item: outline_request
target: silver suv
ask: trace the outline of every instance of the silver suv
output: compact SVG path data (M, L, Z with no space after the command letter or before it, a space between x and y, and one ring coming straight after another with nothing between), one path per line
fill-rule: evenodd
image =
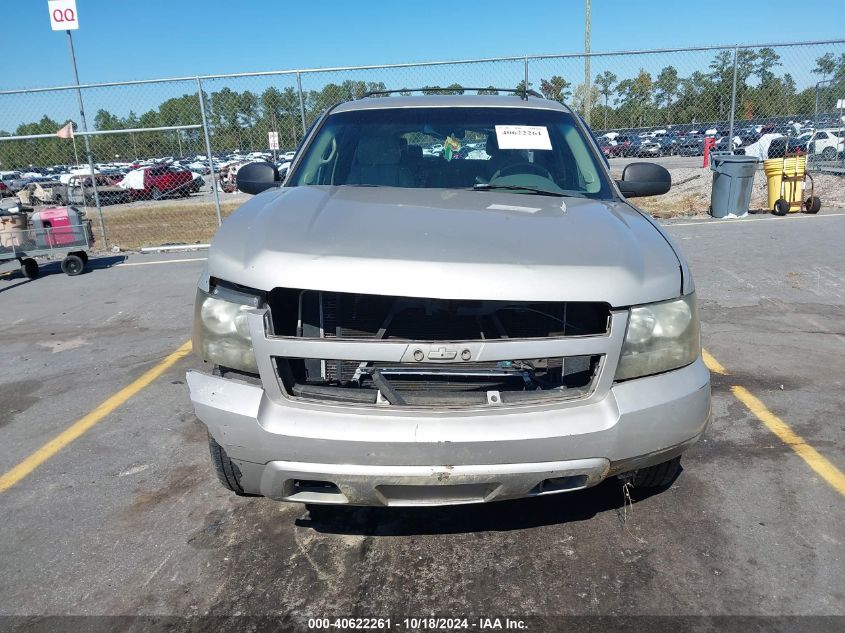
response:
M403 506L475 503L580 490L619 474L641 487L668 486L680 470L679 455L702 436L710 416L710 376L700 356L699 324L692 276L678 249L654 221L625 198L666 193L671 183L667 170L648 163L628 164L620 181L613 181L586 125L563 104L527 95L366 98L333 107L312 127L283 184L271 164L246 165L238 173L239 189L257 194L225 221L215 238L197 292L193 344L209 371L189 371L187 379L196 413L208 428L212 459L222 484L235 492L308 503Z

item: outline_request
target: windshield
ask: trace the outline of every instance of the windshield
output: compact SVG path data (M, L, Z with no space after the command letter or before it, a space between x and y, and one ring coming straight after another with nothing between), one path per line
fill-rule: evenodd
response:
M302 160L288 182L288 186L317 185L406 187L411 188L451 188L507 191L516 194L538 191L562 195L607 199L613 197L606 176L571 114L553 110L504 107L433 107L429 108L394 108L352 111L330 115L306 149Z

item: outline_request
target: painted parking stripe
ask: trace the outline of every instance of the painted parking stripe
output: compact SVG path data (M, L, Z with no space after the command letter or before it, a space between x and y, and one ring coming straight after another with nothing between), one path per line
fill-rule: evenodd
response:
M727 370L706 350L702 348L702 356L705 363L709 370L714 373L721 375L727 375Z
M55 437L46 443L0 477L0 494L21 481L42 464L81 436L130 399L148 386L176 363L191 352L191 342L187 341L140 377L105 400L90 412L75 422Z
M775 218L771 216L756 218L730 219L723 221L717 221L710 219L703 219L699 221L681 222L663 222L662 226L667 228L685 226L704 226L708 225L717 226L726 226L730 225L735 226L753 222L768 221L780 223L784 221L806 219L816 219L834 217L844 217L845 213L825 213L823 214L812 214L792 215L780 218Z
M136 262L128 262L118 264L114 267L138 266L178 263L201 261L205 261L208 259L204 257L200 257L196 258L188 258L178 259L160 260Z
M845 496L845 474L790 428L786 423L773 413L757 398L744 387L735 385L730 388L732 393L763 425L796 453L814 471L841 495ZM722 365L710 354L706 350L702 350L703 359L710 371L717 374L726 376L730 375Z

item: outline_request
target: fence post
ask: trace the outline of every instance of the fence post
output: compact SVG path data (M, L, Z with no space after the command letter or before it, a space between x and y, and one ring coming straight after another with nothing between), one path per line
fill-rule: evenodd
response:
M826 84L832 84L832 80L824 79L816 83L815 87L814 104L813 127L814 131L818 129L819 95L819 89L821 85Z
M585 81L584 120L589 127L591 124L591 109L592 105L591 100L590 51L591 6L590 0L586 0L586 7L585 32Z
M301 119L303 137L307 133L306 121L306 117L305 110L304 99L301 80L301 76L300 72L296 73L297 82L297 86L299 98Z
M738 48L736 45L734 48L733 68L732 91L732 96L729 127L729 146L731 156L734 152L733 140L734 134L735 109L736 107L737 78Z
M218 226L222 225L222 220L217 182L214 168L208 123L206 115L201 81L199 77L196 77L197 91L200 108L201 119L203 130L210 171L210 175Z
M529 60L528 56L524 56L524 87L525 95L527 98L527 92L529 88Z

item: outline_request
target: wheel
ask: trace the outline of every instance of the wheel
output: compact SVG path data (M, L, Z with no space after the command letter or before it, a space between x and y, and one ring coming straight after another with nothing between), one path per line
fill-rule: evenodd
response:
M834 147L827 147L822 150L822 158L828 161L832 161L836 159L837 152Z
M151 198L154 200L160 200L162 196L162 192L157 188L153 187L151 191Z
M26 277L30 279L34 279L38 276L39 272L39 268L38 264L34 259L30 258L26 258L21 261L21 273Z
M56 203L61 206L63 202L63 196L60 194L56 194L54 199L55 203Z
M87 264L89 258L86 252L84 251L77 251L70 254L77 256L81 259L82 259L83 263Z
M774 206L773 213L779 216L785 216L789 212L790 204L786 200L781 198L776 201Z
M69 276L75 276L81 273L84 269L85 263L79 255L73 254L68 254L61 263L61 270Z
M222 446L218 444L210 434L208 434L208 440L212 463L217 476L222 485L229 490L237 494L242 496L246 494L240 485L239 481L240 477L240 470L229 458Z
M630 478L631 484L636 488L662 488L670 485L681 471L680 461L681 457L677 456L671 460L635 471Z
M821 201L819 197L815 196L810 196L805 202L805 209L806 213L817 214L821 207Z

